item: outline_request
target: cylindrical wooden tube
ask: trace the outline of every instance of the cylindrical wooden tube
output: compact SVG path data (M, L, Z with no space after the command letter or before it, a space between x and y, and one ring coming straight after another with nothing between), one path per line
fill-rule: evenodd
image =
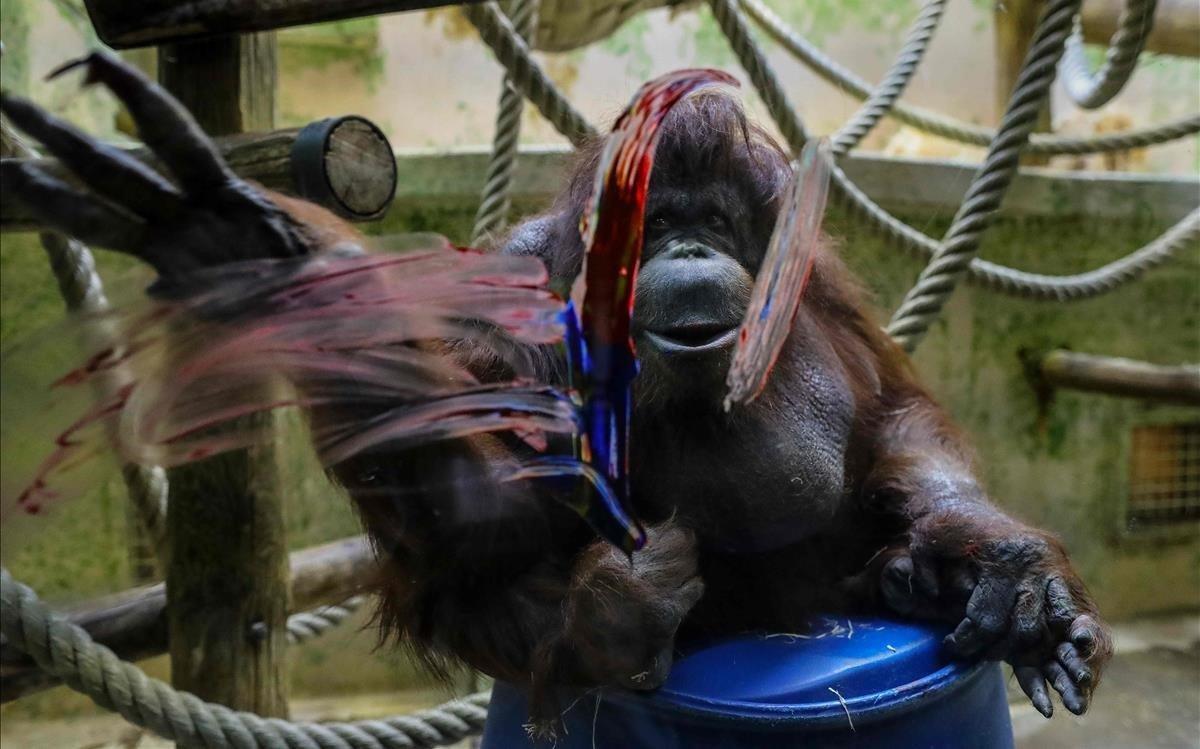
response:
M368 220L381 217L389 207L396 187L397 169L391 146L382 132L370 121L358 116L345 116L317 121L302 128L262 133L251 133L215 138L215 144L236 175L277 191L311 200L350 220ZM0 232L38 230L45 228L36 222L19 196L7 196L0 203ZM71 175L54 159L31 160L47 172L71 180ZM130 150L131 155L161 168L147 148Z
M300 130L291 148L292 181L297 195L322 205L351 220L369 220L383 216L394 197L397 179L397 168L394 155L386 136L372 123L364 118L351 116L326 119L312 123Z

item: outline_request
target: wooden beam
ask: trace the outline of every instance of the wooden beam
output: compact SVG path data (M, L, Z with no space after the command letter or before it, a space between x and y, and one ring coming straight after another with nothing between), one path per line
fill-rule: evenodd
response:
M216 2L209 0L85 0L85 6L99 37L111 47L119 49L203 38L215 35L263 31L358 17L460 4L479 0L223 0Z
M269 33L222 36L204 41L172 44L160 48L158 62L158 81L189 109L207 133L217 135L274 130L277 75L277 51L275 37Z
M160 583L126 591L79 604L63 612L71 621L87 630L96 641L108 647L124 659L134 661L161 655L167 651L168 641L166 613L167 598L165 585ZM339 602L369 589L379 570L374 553L364 536L357 536L292 553L289 558L292 611L302 611ZM6 643L0 643L0 704L55 686L58 682L40 671L30 658Z
M1040 361L1039 372L1045 384L1052 388L1063 388L1111 395L1195 406L1200 405L1200 364L1167 366L1127 359L1092 355L1062 350L1055 350L1045 355Z
M996 66L995 95L997 123L1005 111L1023 66L1035 32L1045 0L1006 0L995 3L994 12ZM1052 123L1049 96L1038 115L1035 132L1050 132ZM1044 156L1022 156L1022 163L1033 165L1047 163L1049 159Z
M236 175L271 189L318 203L346 218L357 221L373 220L382 217L390 206L396 188L397 168L391 147L383 133L370 121L355 115L316 121L303 128L231 135L215 138L216 145ZM0 200L0 232L37 230L41 228L20 199ZM31 160L45 171L73 182L78 182L54 159ZM162 166L145 147L129 150L131 155L162 170Z
M287 557L277 439L268 438L252 448L220 455L169 471L170 494L167 518L167 618L172 685L206 700L267 716L287 717L286 618L289 611ZM159 49L158 71L160 82L188 108L206 132L217 135L248 131L270 131L274 128L277 49L273 33L217 37L203 41L173 44Z
M1190 57L1200 57L1200 4L1193 0L1158 0L1155 15L1155 22L1146 44L1146 50L1158 53ZM1107 46L1118 27L1118 21L1127 0L1088 0L1083 3L1081 13L1085 42Z

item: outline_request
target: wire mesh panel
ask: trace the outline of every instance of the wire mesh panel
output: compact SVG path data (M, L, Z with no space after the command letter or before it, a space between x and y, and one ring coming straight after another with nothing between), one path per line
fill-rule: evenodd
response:
M1200 520L1200 422L1135 427L1132 433L1129 495L1126 516L1127 528L1131 531L1147 530L1170 525L1190 524Z

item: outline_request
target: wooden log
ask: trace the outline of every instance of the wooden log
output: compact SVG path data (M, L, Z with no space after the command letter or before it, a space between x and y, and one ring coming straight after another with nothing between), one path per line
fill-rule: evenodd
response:
M269 30L386 13L425 9L481 0L223 0L217 3L210 0L84 0L87 11L100 38L111 47L118 49L202 38L214 35Z
M1200 189L1200 180L1190 175L1121 174L1106 172L1066 172L1058 170L1021 169L1005 198L1001 213L1007 218L1095 218L1107 221L1126 220L1162 228L1180 220L1195 209ZM838 160L848 177L883 207L907 217L951 214L959 207L978 165L944 160L898 158L854 151ZM397 158L399 177L394 210L405 212L425 208L475 210L490 157L490 146L470 146L445 151L430 149L398 149ZM522 146L515 168L511 190L514 202L536 206L547 205L561 188L574 154L570 146Z
M1040 361L1039 372L1045 384L1052 388L1061 388L1194 406L1200 405L1200 364L1168 366L1121 358L1107 357L1056 349L1045 355Z
M394 155L385 135L369 120L356 116L345 116L316 121L303 128L223 136L215 139L218 148L233 171L241 177L277 191L311 200L350 220L361 221L381 218L390 207L397 181L397 168ZM7 196L0 204L0 232L41 230L22 201ZM77 183L55 159L35 159L34 163L52 174ZM130 154L162 171L163 167L146 148L135 148Z
M1157 0L1154 26L1147 40L1146 49L1157 53L1200 58L1200 4L1193 0ZM1107 46L1117 29L1120 15L1127 0L1086 0L1081 11L1085 42Z
M63 612L71 621L87 630L96 641L106 646L125 659L134 661L161 655L167 651L166 590L164 583L129 590L76 605ZM364 536L357 536L292 553L289 558L292 611L305 611L319 606L337 603L368 590L378 571L378 566L372 549ZM29 657L0 640L0 704L55 686L58 682L40 671Z
M381 218L390 206L397 186L397 168L394 152L382 131L367 119L359 117L338 117L314 122L299 131L289 151L290 171L295 194L327 207L344 217L353 220L369 220Z
M1023 66L1045 4L1045 0L1006 0L995 4L994 17L996 60L995 95L997 122L1005 111ZM1049 96L1039 113L1035 132L1050 132L1052 123ZM1022 163L1032 165L1048 163L1049 157L1025 155L1021 159Z
M172 685L206 700L265 716L287 717L286 626L289 590L278 440L269 438L248 449L230 452L171 470L167 534L167 622ZM274 127L277 49L274 34L267 32L175 44L159 48L159 81L189 109L206 132L216 135L252 130L269 131ZM274 420L270 415L250 418Z

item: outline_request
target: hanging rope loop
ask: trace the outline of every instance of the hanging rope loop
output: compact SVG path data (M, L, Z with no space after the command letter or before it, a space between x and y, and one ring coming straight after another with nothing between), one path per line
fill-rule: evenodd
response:
M867 98L862 106L830 139L835 156L845 154L855 147L896 104L922 60L944 12L947 0L927 0L909 32L904 45L884 79Z
M1034 133L1025 152L1045 156L1066 154L1079 155L1120 151L1162 144L1200 132L1200 115L1192 115L1160 125L1142 129L1099 136L1074 137ZM748 15L769 35L821 77L840 89L860 99L868 99L873 89L870 84L825 54L818 48L791 28L761 0L739 0ZM887 114L906 124L932 134L974 146L987 147L996 137L995 131L960 121L947 116L898 102Z
M1118 21L1118 28L1113 36L1100 69L1092 74L1084 48L1082 22L1076 17L1073 34L1068 40L1062 64L1063 81L1066 91L1075 104L1086 109L1096 109L1106 104L1122 91L1132 75L1153 27L1157 0L1127 0Z
M511 205L510 195L512 176L517 154L521 128L521 118L524 108L524 97L517 88L511 76L506 73L502 81L492 150L481 201L477 212L470 242L471 246L479 247L489 238L498 235L506 224ZM537 22L538 0L513 0L510 17L515 32L530 46Z

